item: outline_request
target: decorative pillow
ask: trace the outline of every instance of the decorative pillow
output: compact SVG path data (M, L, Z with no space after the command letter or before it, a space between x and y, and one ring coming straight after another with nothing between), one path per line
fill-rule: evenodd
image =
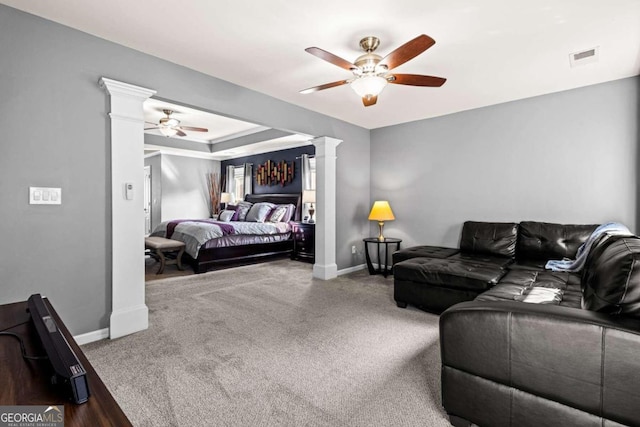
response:
M236 213L232 219L232 220L239 221L246 221L246 217L249 211L253 204L251 202L241 201L237 203L236 212Z
M264 222L271 211L275 206L275 204L266 202L260 202L256 203L251 207L246 216L245 221L250 222Z
M226 210L230 210L234 211L234 214L232 218L231 217L231 221L238 221L239 209L238 211L238 206L237 204L235 205L228 205L226 208Z
M288 205L277 205L271 212L268 219L268 222L281 222L290 209Z
M296 209L295 205L291 204L286 204L288 205L282 205L288 207L287 211L284 216L281 220L281 222L287 222L291 221L294 217L295 209Z
M231 221L236 212L235 210L223 210L219 215L219 220L224 222L228 222Z

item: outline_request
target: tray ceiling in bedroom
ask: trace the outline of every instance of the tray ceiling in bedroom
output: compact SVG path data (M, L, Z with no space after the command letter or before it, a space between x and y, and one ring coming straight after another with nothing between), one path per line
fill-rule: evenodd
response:
M220 160L308 145L313 137L308 135L295 134L216 114L156 99L150 98L144 104L145 134L145 152L161 151ZM160 131L159 124L169 117L176 120L172 124L179 125L180 129L184 129L183 135L176 134L172 136L167 136ZM190 127L203 128L207 131L189 131ZM167 111L172 112L168 116Z

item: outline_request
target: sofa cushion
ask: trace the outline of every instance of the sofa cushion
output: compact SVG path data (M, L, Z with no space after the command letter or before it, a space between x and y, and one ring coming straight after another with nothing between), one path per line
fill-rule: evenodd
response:
M575 308L580 308L582 294L580 284L580 277L577 273L526 270L522 269L510 270L499 282L496 286L479 295L475 300L482 301L514 301L516 296L521 295L526 288L535 287L546 287L559 289L563 291L563 295L560 305Z
M575 259L578 248L586 241L598 225L568 225L540 222L526 221L520 223L516 251L516 256L519 261L527 261L561 259L566 258Z
M517 259L515 262L509 265L509 269L515 270L516 269L533 270L538 271L545 270L545 266L548 260L544 259L545 260L531 260Z
M458 253L447 258L454 260L459 260L467 262L478 263L483 263L491 265L494 265L498 267L505 268L511 265L514 259L510 257L497 256L485 254L481 254L462 252Z
M505 270L497 266L481 263L466 262L461 260L426 258L412 258L399 263L394 266L394 280L423 283L427 285L449 288L476 290L480 291L488 289L496 284L501 277L505 274Z
M583 307L590 310L612 314L625 314L640 318L640 239L636 236L611 236L591 250L595 252L590 255L590 262L583 275Z
M425 246L415 246L397 251L393 253L392 257L394 265L400 262L408 259L420 257L437 258L446 258L459 252L459 249L436 246Z
M471 221L466 221L463 226L460 244L461 251L469 253L485 254L506 257L514 257L516 248L518 225L515 223L478 222Z

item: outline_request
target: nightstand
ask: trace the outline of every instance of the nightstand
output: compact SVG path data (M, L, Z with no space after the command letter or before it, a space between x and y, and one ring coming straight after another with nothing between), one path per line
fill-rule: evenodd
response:
M293 248L291 259L307 261L313 263L315 262L315 223L299 222L292 222Z

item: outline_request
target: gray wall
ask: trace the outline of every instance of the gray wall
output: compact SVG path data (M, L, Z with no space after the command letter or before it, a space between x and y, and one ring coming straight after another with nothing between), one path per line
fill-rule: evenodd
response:
M0 115L2 155L0 159L0 215L4 249L0 262L0 304L26 299L31 293L40 292L49 296L73 335L107 327L111 304L111 244L109 139L108 96L98 85L99 77L105 77L157 90L157 97L279 129L312 135L334 137L344 141L338 148L338 229L337 238L338 268L353 265L349 245L365 236L366 217L362 215L369 203L369 131L364 129L281 101L31 15L0 5ZM61 186L63 204L59 206L30 206L27 202L28 186Z
M152 184L152 208L151 231L162 221L180 218L206 218L210 216L209 207L209 200L207 184L207 174L211 172L220 174L220 161L208 159L162 153L145 157L144 166L151 166Z
M210 218L209 200L207 184L207 174L212 172L220 174L220 161L195 158L166 154L162 154L162 196L161 201L162 209L161 221L183 218Z
M457 246L462 223L466 220L507 221L535 220L564 223L600 223L612 220L623 222L633 230L637 227L639 78L635 77L607 83L375 130L371 131L371 200L388 199L397 219L385 225L386 235L404 238L403 245L425 244Z

